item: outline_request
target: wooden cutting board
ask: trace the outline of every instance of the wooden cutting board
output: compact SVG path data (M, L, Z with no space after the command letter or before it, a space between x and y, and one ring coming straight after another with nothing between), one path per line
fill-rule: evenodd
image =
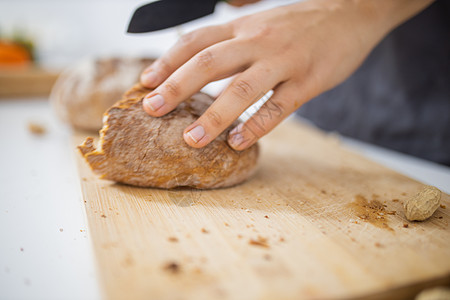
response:
M81 186L88 219L90 236L93 242L105 298L110 299L389 299L408 299L425 287L450 283L450 197L444 193L442 197L442 206L426 222L407 222L402 209L403 201L417 192L422 184L368 160L344 148L337 139L300 123L287 122L278 127L262 140L258 173L249 181L236 187L209 191L145 189L122 185L99 179L93 174L81 156L77 155ZM74 143L79 144L87 135L75 134Z
M49 95L52 87L58 76L57 72L44 69L40 67L35 66L30 68L18 69L0 69L0 101L3 99L8 99L20 97L40 97Z

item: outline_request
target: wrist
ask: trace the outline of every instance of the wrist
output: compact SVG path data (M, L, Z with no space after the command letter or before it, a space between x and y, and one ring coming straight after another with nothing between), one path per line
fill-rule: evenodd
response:
M344 28L351 31L358 32L360 43L374 46L379 41L392 30L401 24L419 13L434 2L436 0L310 0L297 3L298 7L306 8L312 11L326 11L336 16L336 21Z
M375 22L385 34L392 30L401 24L419 13L434 2L434 0L342 0L355 3L358 7L364 17Z

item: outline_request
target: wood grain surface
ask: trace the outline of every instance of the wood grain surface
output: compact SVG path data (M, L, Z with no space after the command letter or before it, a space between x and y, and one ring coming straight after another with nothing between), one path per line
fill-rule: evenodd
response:
M204 191L188 189L170 190L136 188L98 179L91 171L81 156L76 154L81 186L89 224L89 233L94 245L105 299L401 299L409 299L424 287L450 283L450 235L449 224L450 196L442 194L442 205L429 220L422 222L408 222L404 217L402 202L417 192L422 184L368 160L344 148L337 137L328 135L302 124L290 121L282 124L262 140L258 173L247 182L232 188ZM87 134L74 134L74 147L85 138Z
M58 77L58 73L54 71L50 71L39 67L29 67L31 68L17 69L0 69L0 100L21 97L40 97L49 95L52 87Z

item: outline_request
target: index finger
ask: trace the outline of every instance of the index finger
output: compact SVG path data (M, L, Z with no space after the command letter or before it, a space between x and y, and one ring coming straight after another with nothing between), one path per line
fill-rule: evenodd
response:
M143 71L140 78L141 84L149 88L154 88L165 80L177 69L196 54L202 50L212 45L228 39L232 38L232 31L230 26L226 25L217 25L202 28L189 33L182 36L171 49Z

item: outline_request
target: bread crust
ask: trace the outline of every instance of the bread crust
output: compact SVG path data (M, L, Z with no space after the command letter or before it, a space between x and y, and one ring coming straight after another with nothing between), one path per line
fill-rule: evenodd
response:
M58 78L52 89L50 97L51 102L58 116L64 121L76 129L92 131L99 131L102 127L102 117L104 112L122 97L123 93L139 79L140 74L144 68L150 65L154 60L150 58L120 57L111 57L113 58L87 59L81 61L71 68L63 72Z
M83 144L78 147L92 169L103 178L135 186L164 188L189 187L204 189L227 187L241 183L255 173L259 151L257 143L244 151L237 151L231 148L227 142L228 129L208 145L200 149L194 148L187 145L183 138L183 130L197 119L209 106L214 100L207 95L200 93L196 94L182 103L173 111L164 116L156 118L148 115L142 108L142 98L152 90L137 84L125 94L124 98L109 109L105 114L103 127L100 133L100 140L96 148L92 138L88 138Z

